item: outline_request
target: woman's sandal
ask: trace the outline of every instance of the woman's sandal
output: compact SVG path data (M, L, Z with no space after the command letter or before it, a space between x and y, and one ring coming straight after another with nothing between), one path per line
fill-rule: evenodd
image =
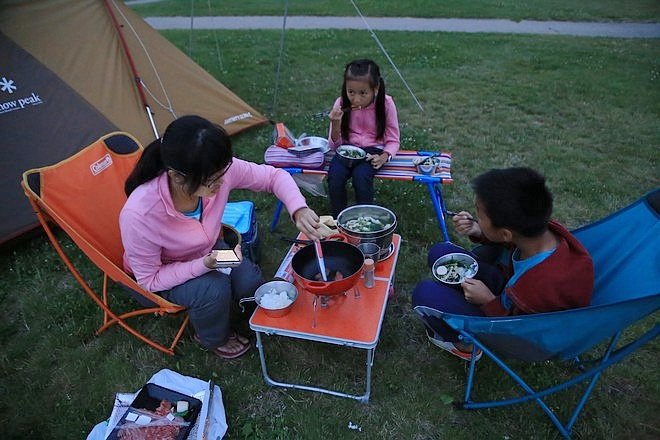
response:
M205 347L217 356L224 359L234 359L239 357L246 353L251 347L249 340L245 344L238 338L247 339L234 333L234 339L230 336L227 341L232 340L232 342L237 342L241 347L240 349L231 351L224 349L221 347L211 348ZM196 333L193 338L199 344L204 346Z
M241 344L246 345L250 344L250 340L246 337L240 334L234 330L231 330L228 337L231 340L236 340L241 343Z

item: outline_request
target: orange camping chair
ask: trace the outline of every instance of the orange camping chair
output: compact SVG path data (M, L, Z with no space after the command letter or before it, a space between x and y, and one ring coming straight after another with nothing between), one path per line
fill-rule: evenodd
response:
M167 301L160 296L141 288L132 277L122 269L123 246L121 242L118 219L120 211L125 202L124 183L144 149L135 138L125 133L115 132L104 136L74 155L54 165L26 171L23 175L22 186L40 222L58 254L85 291L103 311L103 323L96 333L98 335L113 325L117 324L145 343L171 356L188 322L188 317L184 307ZM174 314L183 315L183 321L169 346L156 342L129 325L126 319L147 314L167 315ZM64 252L61 243L54 233L50 221L59 226L103 273L103 286L101 294L93 290ZM109 279L132 290L140 305L137 309L122 313L113 311L108 293Z

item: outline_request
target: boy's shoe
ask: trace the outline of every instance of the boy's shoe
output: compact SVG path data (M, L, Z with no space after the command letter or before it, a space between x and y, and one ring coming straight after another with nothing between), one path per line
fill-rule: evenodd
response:
M434 345L466 361L470 361L472 358L472 352L465 352L460 350L456 347L454 343L442 340L438 337L435 337L433 333L427 328L427 336L430 342ZM475 362L482 358L483 353L482 350L477 349Z

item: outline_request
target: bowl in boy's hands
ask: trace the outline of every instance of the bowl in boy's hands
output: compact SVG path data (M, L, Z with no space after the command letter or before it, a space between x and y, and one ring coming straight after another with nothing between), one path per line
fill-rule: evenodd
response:
M434 263L432 267L433 276L439 281L443 283L452 285L461 284L465 279L474 277L478 271L478 264L476 260L468 254L458 253L450 253L438 258Z
M367 155L365 151L361 148L351 145L342 145L337 148L336 152L342 157L348 160L355 161L361 161L366 159Z

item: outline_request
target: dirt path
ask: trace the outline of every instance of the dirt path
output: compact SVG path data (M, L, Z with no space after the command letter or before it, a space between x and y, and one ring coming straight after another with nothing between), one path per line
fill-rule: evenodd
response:
M523 20L518 22L502 19L441 19L382 17L369 17L365 20L373 30L394 31L456 32L479 33L539 34L550 35L566 35L590 37L638 38L660 38L660 23L573 22ZM283 29L283 16L248 16L228 17L224 16L208 17L193 17L193 29ZM286 21L286 29L368 29L364 21L358 17L333 17L289 16ZM147 17L145 20L156 29L191 29L191 17Z

